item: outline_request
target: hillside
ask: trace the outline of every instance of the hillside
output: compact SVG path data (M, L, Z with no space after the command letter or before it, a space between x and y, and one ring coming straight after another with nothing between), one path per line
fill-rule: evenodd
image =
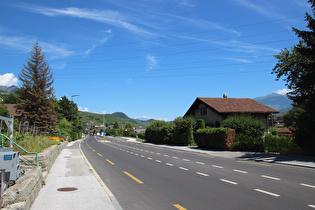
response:
M276 93L272 93L265 96L257 97L253 99L261 103L277 110L281 112L279 113L282 114L290 109L291 109L292 105L291 106L292 102L286 95L281 95Z
M84 123L93 121L93 124L100 125L104 124L103 123L103 118L105 121L105 125L112 125L116 122L120 123L118 124L121 125L125 125L129 123L130 123L134 126L132 127L137 127L148 126L150 122L146 122L130 118L125 114L121 112L116 112L112 114L105 114L105 115L94 113L85 112L79 111L79 113L82 118L82 120Z

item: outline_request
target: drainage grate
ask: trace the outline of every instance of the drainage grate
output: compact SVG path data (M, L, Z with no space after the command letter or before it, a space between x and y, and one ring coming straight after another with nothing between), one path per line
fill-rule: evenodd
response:
M59 188L56 190L60 191L64 191L65 192L78 190L78 188L74 187L65 187L63 188Z

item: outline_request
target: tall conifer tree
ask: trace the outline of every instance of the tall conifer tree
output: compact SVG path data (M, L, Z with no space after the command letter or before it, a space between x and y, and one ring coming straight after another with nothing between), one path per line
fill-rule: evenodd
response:
M54 130L56 122L56 117L54 114L54 109L53 96L54 90L52 85L54 80L49 66L47 62L44 54L38 42L36 42L31 51L27 61L23 65L19 78L23 83L18 94L18 98L20 101L17 107L22 113L22 120L27 121L32 125L33 125L42 131L52 133Z

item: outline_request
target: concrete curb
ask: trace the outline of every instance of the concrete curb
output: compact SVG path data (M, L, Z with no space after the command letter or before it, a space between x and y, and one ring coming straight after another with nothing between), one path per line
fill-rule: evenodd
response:
M7 210L28 210L31 206L38 194L44 182L51 167L63 148L65 143L61 143L60 145L54 145L43 151L38 155L39 159L39 167L33 166L34 167L26 166L21 166L21 169L25 169L25 174L16 181L15 185L14 185L6 190L3 195L2 205L2 209Z

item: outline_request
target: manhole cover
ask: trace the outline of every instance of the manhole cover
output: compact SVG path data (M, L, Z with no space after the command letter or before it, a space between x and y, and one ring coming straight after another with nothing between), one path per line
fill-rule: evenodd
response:
M79 189L75 187L65 187L63 188L59 188L56 190L60 191L64 191L68 192L69 191L74 191Z

